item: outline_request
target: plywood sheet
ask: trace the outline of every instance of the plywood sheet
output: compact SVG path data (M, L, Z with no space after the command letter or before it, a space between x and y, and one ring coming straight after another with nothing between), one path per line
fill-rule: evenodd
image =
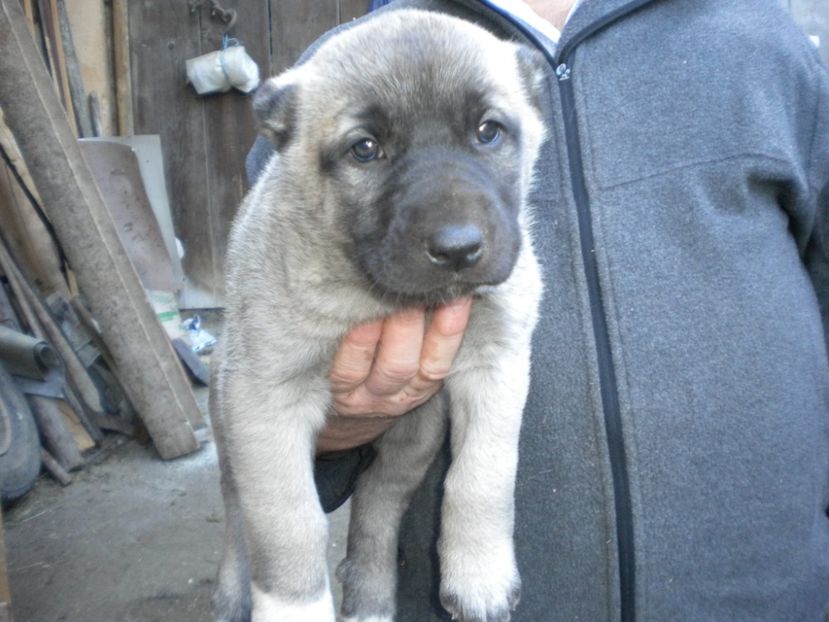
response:
M172 268L172 262L167 250L164 238L146 192L135 152L127 145L96 139L79 140L81 150L100 191L105 204L112 217L126 251L145 289L174 292L178 287Z

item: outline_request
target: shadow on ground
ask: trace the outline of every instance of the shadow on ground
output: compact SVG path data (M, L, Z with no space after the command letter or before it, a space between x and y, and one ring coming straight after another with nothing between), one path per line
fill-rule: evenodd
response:
M43 476L34 490L4 515L14 616L17 622L201 622L211 621L210 596L220 554L224 518L221 503L215 448L211 442L196 454L169 462L162 461L152 447L110 435L93 463L77 474L74 483L64 489ZM347 509L341 508L331 518L330 564L336 564L344 554Z

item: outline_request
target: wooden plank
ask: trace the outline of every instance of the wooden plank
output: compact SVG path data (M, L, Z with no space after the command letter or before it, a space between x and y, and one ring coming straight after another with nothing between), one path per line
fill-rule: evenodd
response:
M129 15L127 0L112 0L112 43L117 110L118 128L120 135L128 136L134 134L134 116L132 90L132 78ZM133 6L139 3L132 2Z
M2 109L0 109L0 144L13 165L22 178L23 182L30 193L40 202L37 190L20 152L14 137L5 122Z
M287 2L276 0L270 0L271 12L271 48L273 52L271 63L271 74L276 74L295 63L304 50L320 36L339 23L339 0L317 0L305 2Z
M64 68L66 73L71 99L75 122L79 137L88 137L92 135L91 125L87 103L87 97L81 74L80 68L68 16L65 0L54 0L54 5L56 6L64 58Z
M255 139L257 131L249 97L233 89L224 95L201 98L205 132L205 146L207 157L205 162L208 204L211 251L215 283L213 289L218 300L223 294L224 259L231 222L247 189L244 163L247 152ZM263 73L269 65L269 20L267 3L263 1L227 0L222 6L237 10L237 18L233 33L244 45L248 54L256 61ZM201 11L202 52L207 52L221 48L223 29L220 22L210 18L208 11Z
M84 460L76 443L68 424L59 407L59 401L54 399L40 396L28 396L28 401L38 427L44 445L51 455L55 457L64 469L71 471L79 468L84 464Z
M113 58L108 35L110 28L110 22L105 0L86 0L82 2L73 1L68 4L69 22L83 83L87 93L96 93L99 104L102 131L100 135L114 135L118 133L113 66Z
M8 167L0 161L0 218L4 234L15 255L20 258L28 276L40 291L58 291L68 296L68 289L60 270L60 259L51 238L20 188Z
M49 451L44 448L41 448L41 463L48 473L63 486L69 485L73 480L72 476L67 471L53 455Z
M57 404L63 416L75 442L81 452L83 452L96 446L95 442L87 432L77 415L70 405L63 400L59 400Z
M38 0L41 25L43 26L49 59L49 65L52 71L52 78L56 89L62 102L64 111L70 126L75 136L80 134L76 123L68 76L66 69L66 62L60 28L60 22L56 0Z
M367 13L368 9L369 0L339 0L339 23L342 24L362 16Z
M61 271L61 263L58 251L44 224L37 215L26 194L30 193L36 202L41 203L37 190L13 136L5 123L2 110L0 110L0 146L11 165L3 161L0 165L0 218L9 243L16 255L21 258L27 275L42 293L56 291L65 295L69 292Z

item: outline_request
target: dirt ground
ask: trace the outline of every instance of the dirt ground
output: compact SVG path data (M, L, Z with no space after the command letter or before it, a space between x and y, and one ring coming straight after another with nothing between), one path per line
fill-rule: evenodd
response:
M34 491L4 513L13 611L16 622L206 622L211 620L210 598L220 553L224 521L215 448L211 442L191 456L168 462L162 461L151 446L142 446L131 440L112 435L86 468L78 473L70 486L62 488L47 477L41 477ZM331 527L329 558L332 569L344 555L347 506L329 516ZM204 404L206 390L197 396Z

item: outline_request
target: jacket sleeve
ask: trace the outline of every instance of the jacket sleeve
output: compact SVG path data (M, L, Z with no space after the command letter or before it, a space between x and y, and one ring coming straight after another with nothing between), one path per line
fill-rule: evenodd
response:
M316 459L314 467L314 476L322 508L327 513L334 511L342 505L353 492L356 482L361 473L369 466L374 458L375 453L371 445L364 445L353 450L324 455Z
M823 322L826 343L829 350L829 72L822 66L817 69L818 85L817 107L812 140L809 176L812 216L811 230L805 250L804 261L815 288Z

